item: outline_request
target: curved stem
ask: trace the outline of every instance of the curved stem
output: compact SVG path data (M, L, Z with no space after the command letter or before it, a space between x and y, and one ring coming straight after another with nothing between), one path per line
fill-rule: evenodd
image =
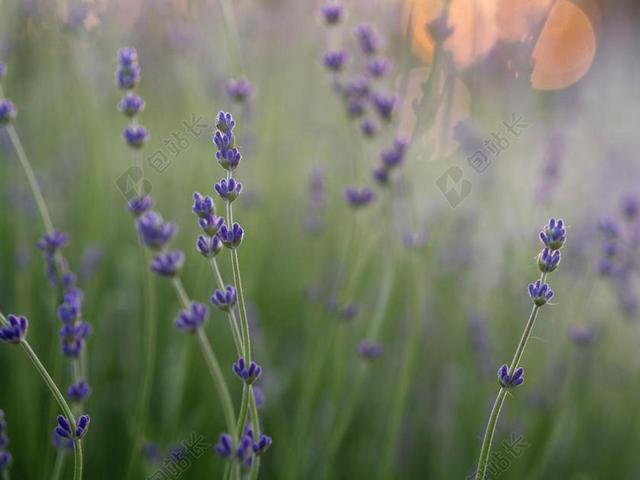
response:
M81 439L75 439L74 442L75 461L74 472L74 480L78 480L82 479L83 466L83 462L82 443Z
M502 387L499 392L493 405L483 439L475 480L484 480L485 478L494 435L498 420L507 392L506 388ZM522 335L509 368L509 375L511 376L517 367L522 358L524 351L532 332L540 307L534 304ZM546 279L547 273L543 273L540 278L541 282L544 283Z

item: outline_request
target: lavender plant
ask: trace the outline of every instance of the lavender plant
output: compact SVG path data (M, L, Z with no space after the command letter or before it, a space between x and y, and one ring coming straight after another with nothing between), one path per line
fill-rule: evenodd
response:
M44 381L64 415L58 416L58 425L55 429L55 437L68 439L72 444L74 455L74 480L81 480L83 473L83 462L82 439L86 433L90 420L89 415L83 415L77 420L67 402L54 381L26 339L29 325L27 317L10 314L6 317L0 312L0 342L16 345L20 345L38 373Z
M563 220L551 218L541 231L539 237L544 246L537 259L538 268L541 273L540 279L529 285L528 289L533 305L529 318L510 364L503 364L498 370L498 381L500 388L489 417L482 444L475 479L484 480L486 476L493 439L498 419L506 397L509 392L524 382L524 368L520 366L524 353L525 348L531 336L536 319L540 310L555 295L546 281L548 274L556 270L561 258L560 250L566 241L566 228Z
M72 385L68 388L71 392L78 383L86 383L82 355L86 338L91 332L91 326L82 320L81 310L84 293L76 286L76 276L69 268L67 261L60 251L68 245L70 240L68 234L55 229L39 184L16 129L10 122L16 118L17 111L10 100L0 100L0 128L4 125L26 177L46 232L37 243L37 248L43 252L47 274L52 285L57 288L61 302L57 309L57 314L63 325L59 332L62 354L72 360ZM22 316L17 324L14 316L9 316L8 335L13 330L14 335L18 335L23 325L22 335L26 334L27 319ZM82 454L80 442L73 441L73 448L76 455L76 475L82 475ZM59 448L56 472L62 472L65 449ZM82 411L84 399L88 396L90 389L87 383L85 395L80 399L76 396L77 410ZM0 71L0 81L6 74L6 66L3 62ZM75 424L74 416L66 414L71 426ZM0 83L0 99L3 95L1 82ZM54 439L54 443L57 447L61 443ZM58 478L54 472L54 479Z

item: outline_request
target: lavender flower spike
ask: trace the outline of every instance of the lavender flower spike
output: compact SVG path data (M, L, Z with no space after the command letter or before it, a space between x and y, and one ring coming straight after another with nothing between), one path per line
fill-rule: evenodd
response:
M214 293L210 299L212 304L219 308L221 310L228 312L236 305L237 301L237 296L235 288L231 285L227 285L224 291L216 289Z
M500 385L505 388L514 388L518 386L523 383L524 379L523 372L524 374L524 369L521 367L516 368L513 375L509 375L509 370L507 365L503 364L498 371L498 377Z
M238 361L233 364L233 369L234 373L248 385L252 384L256 380L261 376L262 370L260 366L255 362L251 361L249 365L246 364L245 360L242 356Z
M140 69L138 62L137 52L135 48L131 47L123 47L118 52L118 60L119 64L115 76L118 87L123 90L131 90L140 82Z
M543 306L553 297L554 293L551 289L548 284L544 283L540 280L538 280L534 283L529 284L528 289L530 297L532 298L536 306Z
M0 327L0 341L8 343L19 344L26 336L28 328L28 321L26 317L22 316L17 316L11 314L7 316L8 325Z
M166 277L175 277L184 264L184 253L178 250L176 250L158 254L153 260L150 269L159 275Z
M189 309L180 311L178 317L175 322L176 327L180 330L190 333L196 332L206 321L208 314L208 310L205 305L198 303L192 303Z

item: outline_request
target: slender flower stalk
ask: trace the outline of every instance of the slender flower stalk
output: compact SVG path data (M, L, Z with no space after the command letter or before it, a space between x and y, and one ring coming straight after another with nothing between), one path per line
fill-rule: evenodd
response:
M539 311L554 294L545 282L548 274L556 269L560 261L560 251L566 240L566 230L563 221L552 218L543 228L539 236L545 247L538 257L537 263L541 274L539 280L529 285L529 293L533 302L533 306L524 330L513 357L509 365L502 365L498 371L498 378L500 387L491 411L482 444L475 479L480 480L485 480L488 467L492 444L499 416L508 392L524 382L524 370L520 365L527 344L531 336Z
M71 431L75 432L78 428L74 414L54 381L26 339L26 330L29 324L24 317L18 317L25 320L18 327L22 334L9 343L18 343L21 347L49 389L53 397L58 404L65 417L68 421ZM80 436L73 436L74 456L74 473L73 480L82 480L83 462L82 444ZM0 312L0 332L7 332L16 328L15 322L11 322ZM9 318L16 318L14 315ZM2 340L9 341L4 338Z

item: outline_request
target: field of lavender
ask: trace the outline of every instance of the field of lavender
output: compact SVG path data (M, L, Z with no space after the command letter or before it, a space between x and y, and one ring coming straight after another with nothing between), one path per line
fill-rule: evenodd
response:
M628 0L0 0L0 480L123 479L299 479L639 480L640 429L634 410L640 398L638 350L640 222L638 106L640 101L640 5Z

